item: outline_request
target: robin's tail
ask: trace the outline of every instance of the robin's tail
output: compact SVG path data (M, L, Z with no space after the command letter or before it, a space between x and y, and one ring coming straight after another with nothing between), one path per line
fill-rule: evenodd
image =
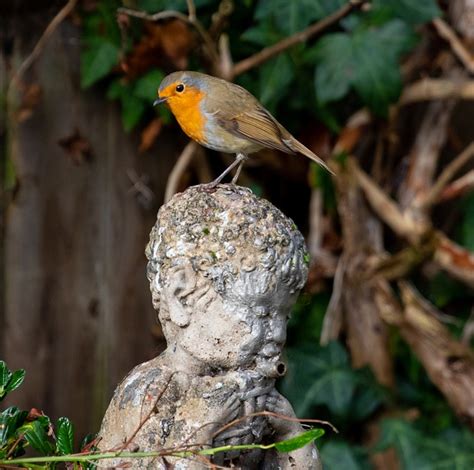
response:
M290 139L284 139L283 141L290 149L303 155L309 158L324 168L330 173L334 175L334 173L327 165L322 159L315 154L309 149L296 139L292 135Z

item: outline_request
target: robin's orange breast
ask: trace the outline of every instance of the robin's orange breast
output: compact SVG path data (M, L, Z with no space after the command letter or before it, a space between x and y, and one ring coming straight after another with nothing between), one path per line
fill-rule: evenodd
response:
M202 144L206 144L205 126L206 128L206 118L201 109L201 102L204 97L204 93L196 89L189 88L185 95L181 96L177 99L170 98L167 102L170 109L174 115L183 131L191 138Z

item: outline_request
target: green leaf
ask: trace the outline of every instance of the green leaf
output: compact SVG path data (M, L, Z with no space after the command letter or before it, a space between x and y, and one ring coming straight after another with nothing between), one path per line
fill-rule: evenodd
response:
M96 82L107 75L118 62L119 58L119 48L114 44L106 40L94 41L95 43L90 45L86 50L82 52L81 61L81 86L85 88L89 87Z
M393 20L380 27L359 29L352 34L340 33L327 34L318 42L313 50L306 57L317 62L315 74L315 85L317 97L321 103L325 103L343 98L348 92L350 88L354 88L364 103L368 105L377 115L386 115L388 106L398 98L402 86L399 62L400 56L414 46L416 37L409 27L400 20Z
M337 100L343 97L347 94L355 76L357 65L353 60L352 39L348 34L342 33L326 34L319 42L310 57L321 63L316 67L315 80L316 93L319 100L323 103Z
M5 396L7 392L6 388L9 381L11 377L11 373L6 364L4 361L0 361L0 401Z
M25 377L25 370L21 369L14 371L10 378L7 384L6 391L10 392L14 390L20 386L23 382Z
M26 440L33 448L39 452L44 455L48 455L53 453L54 449L51 443L48 439L44 424L39 420L35 420L29 424L24 434Z
M17 430L23 423L28 414L26 411L20 411L17 407L13 406L3 411L0 415L0 447L3 447L7 442L9 438L15 434Z
M136 126L140 120L145 110L145 105L143 101L135 96L131 95L123 95L121 100L122 106L122 121L124 129L128 132L132 130Z
M269 109L269 111L274 112L277 105L284 95L285 90L287 89L293 78L293 72L294 68L288 54L280 54L279 56L265 63L260 69L260 102Z
M343 0L275 0L271 1L265 0L260 0L255 11L255 18L258 20L264 20L269 17L273 20L278 28L286 35L294 33L303 29L312 22L327 16L335 11L343 5L347 1Z
M472 470L474 466L474 436L458 433L456 437L448 442L443 434L434 438L432 433L424 434L416 428L414 424L400 419L388 419L382 421L382 431L380 440L377 445L376 450L383 450L393 446L396 450L400 461L404 470Z
M157 90L164 76L162 72L158 70L152 70L145 75L140 78L135 82L134 91L134 95L145 100L150 102L151 107L153 100L157 98Z
M284 453L288 453L301 448L315 440L324 435L325 431L323 429L315 428L298 435L292 438L282 441L277 442L273 445L278 451Z
M349 363L347 353L343 347L336 341L323 348L311 348L307 347L288 349L289 371L283 383L284 394L290 399L298 416L308 416L315 405L326 405L335 415L344 415L348 413L356 384L356 376Z
M436 0L373 0L373 9L384 8L388 10L392 16L398 17L411 24L420 24L431 21L435 17L440 16L441 12L437 4Z
M321 458L324 464L324 467L329 470L361 470L371 468L368 464L366 459L360 449L349 445L348 443L339 441L331 441L324 445L321 450Z
M73 425L69 419L65 417L60 417L58 421L56 428L56 449L58 453L62 455L73 453L74 431Z

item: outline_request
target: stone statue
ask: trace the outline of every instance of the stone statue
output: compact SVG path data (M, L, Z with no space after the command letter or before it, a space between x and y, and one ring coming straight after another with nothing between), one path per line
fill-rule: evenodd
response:
M275 379L285 374L285 366L280 357L285 340L288 314L307 278L307 263L303 237L292 222L267 201L257 198L250 190L232 185L219 185L213 193L197 186L177 195L160 210L147 247L148 273L154 306L158 313L168 347L161 355L134 368L117 388L104 418L100 432L99 450L152 451L254 443L268 443L287 439L304 431L299 423L266 416L256 416L241 420L237 418L266 410L295 418L292 406L274 389ZM314 444L288 454L259 450L221 453L213 458L213 463L245 469L321 469L320 460ZM204 469L209 467L204 458L161 457L127 460L131 468L166 469ZM111 462L103 461L100 466L115 467L126 460L118 458ZM239 422L222 429L234 420Z

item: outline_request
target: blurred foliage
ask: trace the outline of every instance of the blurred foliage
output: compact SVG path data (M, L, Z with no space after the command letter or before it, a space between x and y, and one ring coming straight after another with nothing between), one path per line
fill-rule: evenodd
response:
M41 456L61 456L73 453L74 443L74 427L68 418L60 417L54 426L50 418L34 408L29 411L20 410L15 406L10 406L0 413L0 460L18 458L25 454L28 447L33 449ZM22 384L25 376L25 371L21 369L13 372L9 370L5 362L0 361L0 401ZM88 435L81 444L81 449L90 450L90 444L94 436ZM83 468L93 468L93 464L87 464ZM52 464L42 468L54 468L55 464Z
M330 470L372 469L371 457L390 447L395 449L402 469L451 469L466 470L474 468L474 437L458 421L444 398L432 384L421 364L395 331L390 332L397 384L393 392L378 385L369 369L353 369L344 343L333 342L324 347L318 346L324 317L330 296L328 292L301 295L289 324L288 347L289 374L280 384L282 391L290 400L299 416L329 420L339 428L340 435L327 434L320 446L325 467ZM422 26L441 13L436 0L373 0L370 9L352 13L318 37L290 49L236 78L236 82L248 89L291 130L302 127L302 122L321 122L334 133L338 132L347 118L362 106L367 106L377 117L386 118L390 105L397 101L403 87L400 62L418 44ZM95 85L102 88L107 98L120 101L124 128L128 131L159 117L165 124L173 122L165 108L151 108L163 75L178 68L187 68L209 72L209 64L200 56L200 49L194 38L183 35L181 48L168 45L176 33L164 25L129 18L120 28L116 20L116 8L122 4L117 0L103 0L95 11L84 13L82 69L82 87ZM237 0L227 28L232 56L235 63L333 13L344 4L345 0ZM430 280L413 278L421 292L439 308L455 312L460 323L451 326L453 333L459 337L462 323L469 317L473 294L463 285L440 272ZM470 195L459 201L459 222L456 229L456 242L474 251L474 196ZM326 172L314 166L310 184L322 188L325 210L335 214L337 202L332 181ZM138 0L132 4L137 9L152 13L170 9L187 13L186 0ZM196 0L197 16L206 28L210 25L220 0ZM378 431L377 443L368 439L367 428L374 425ZM348 156L342 152L336 159L343 165Z

